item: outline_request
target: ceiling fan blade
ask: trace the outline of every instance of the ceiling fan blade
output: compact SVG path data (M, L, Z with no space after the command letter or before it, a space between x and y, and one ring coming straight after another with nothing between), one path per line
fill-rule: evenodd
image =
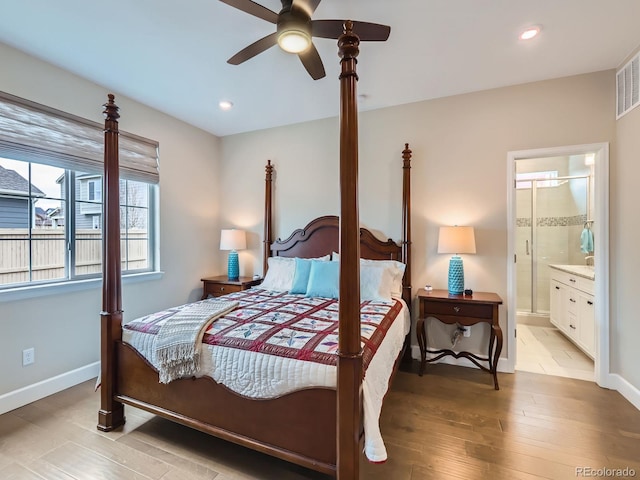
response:
M309 74L315 80L325 77L325 70L320 56L315 46L311 44L310 48L303 53L299 53L298 55L302 63Z
M390 26L367 22L353 21L353 32L358 35L361 41L386 41L390 33ZM344 20L311 20L311 28L312 36L323 38L337 39L343 32Z
M231 6L244 12L262 19L274 24L277 24L278 18L278 14L250 0L220 0L221 2Z
M294 0L294 5L298 8L305 10L310 17L314 13L318 6L321 0Z
M234 65L238 65L248 60L273 46L277 43L277 33L275 32L262 38L240 51L228 60L227 63Z

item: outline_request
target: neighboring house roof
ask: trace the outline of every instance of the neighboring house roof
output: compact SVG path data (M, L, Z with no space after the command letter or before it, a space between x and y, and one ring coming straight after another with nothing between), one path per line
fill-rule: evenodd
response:
M31 186L31 191L32 195L43 196L46 194L32 184L29 184L28 180L15 171L10 169L6 169L0 165L0 191L4 191L24 193L29 193L29 186Z
M36 221L36 226L50 226L52 225L52 221L49 217L45 210L40 207L36 207L35 210Z

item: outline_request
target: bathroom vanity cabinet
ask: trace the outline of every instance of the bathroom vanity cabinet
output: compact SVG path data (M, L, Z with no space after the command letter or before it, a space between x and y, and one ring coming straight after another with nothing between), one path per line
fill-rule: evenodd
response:
M592 359L595 358L595 331L594 284L593 269L588 267L567 265L563 266L550 265L551 269L550 284L550 321L554 325Z

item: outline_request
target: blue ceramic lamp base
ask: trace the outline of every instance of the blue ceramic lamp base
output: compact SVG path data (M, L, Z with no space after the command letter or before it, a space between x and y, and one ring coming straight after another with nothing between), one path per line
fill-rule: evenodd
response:
M236 250L231 250L228 256L228 280L235 281L239 279L239 263L238 254Z
M463 262L461 256L452 256L450 260L449 266L448 279L448 290L449 294L462 294L464 291L464 279Z

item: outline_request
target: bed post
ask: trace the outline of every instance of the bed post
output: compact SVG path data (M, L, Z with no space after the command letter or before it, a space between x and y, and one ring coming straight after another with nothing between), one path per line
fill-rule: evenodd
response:
M118 131L118 108L114 102L114 94L108 94L108 103L104 104L105 125L104 134L104 189L103 254L103 279L101 325L101 404L97 429L109 432L125 423L123 404L114 400L116 384L117 363L115 346L117 341L121 340L122 307L121 296L120 218L119 207L119 186Z
M403 163L403 188L402 211L403 239L402 237L402 260L405 264L405 274L403 280L403 292L402 297L411 312L412 302L411 277L411 194L410 190L411 164L412 151L409 148L409 144L405 142L405 148L402 153ZM410 363L412 360L410 340L410 335L407 335L404 348L403 362Z
M361 409L362 361L360 319L360 300L359 285L359 267L360 249L358 203L358 135L356 91L358 77L356 71L357 57L359 53L359 37L352 32L353 25L351 21L345 21L344 32L338 40L339 55L341 59L340 90L340 231L339 321L337 405L337 476L339 480L359 479L359 442L361 423Z
M269 159L265 168L265 202L264 225L263 256L263 269L262 273L263 279L266 274L268 266L267 260L271 253L270 249L272 240L272 177L273 167Z

